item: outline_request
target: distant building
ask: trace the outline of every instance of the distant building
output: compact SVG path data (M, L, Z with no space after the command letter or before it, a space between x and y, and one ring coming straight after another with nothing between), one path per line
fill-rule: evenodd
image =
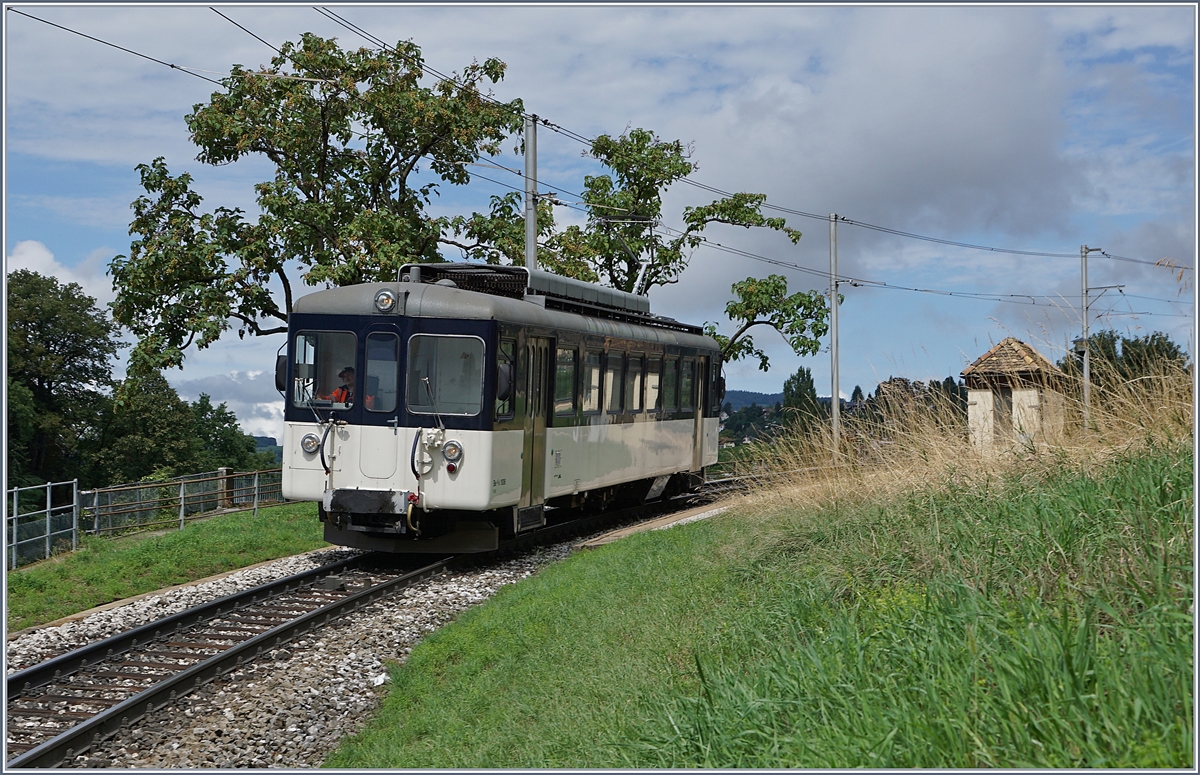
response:
M979 449L1052 441L1060 436L1063 428L1065 375L1049 361L1030 346L1012 337L1003 340L961 372L968 390L968 423L972 444Z

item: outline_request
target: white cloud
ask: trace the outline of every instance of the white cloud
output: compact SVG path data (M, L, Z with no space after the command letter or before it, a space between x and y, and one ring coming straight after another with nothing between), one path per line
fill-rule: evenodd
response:
M72 267L63 266L45 245L39 241L27 240L16 244L11 254L6 257L6 273L22 269L57 278L63 284L76 283L90 296L96 298L98 305L104 307L116 297L110 280L105 274L105 267L115 252L108 248L99 248L93 251L80 263Z
M337 11L386 40L414 39L432 66L449 73L477 58L500 56L510 68L496 95L523 98L528 109L582 134L618 133L628 124L652 128L665 138L695 141L698 180L727 190L763 191L777 204L966 241L1070 253L1085 241L1151 260L1170 254L1190 264L1194 256L1194 9L1162 7L687 7L345 6ZM196 162L182 118L216 86L9 13L6 45L9 148L43 159L131 166L163 154L174 172L191 171L206 204L254 208L251 184L272 174L261 161L210 169ZM852 289L843 326L870 321L842 343L844 380L867 383L884 354L924 346L938 365L956 363L1000 325L1058 336L1074 325L1068 315L983 302L942 301L912 294ZM842 273L906 284L1078 297L1078 262L1023 259L920 243L848 227L839 232ZM264 64L273 52L204 7L42 7L30 12L171 62L225 72L232 63ZM734 280L783 270L701 247L683 283L653 292L655 311L696 322L718 319ZM66 223L127 222L130 193L16 188L10 177L10 204L36 207ZM355 48L365 42L305 7L235 6L221 10L276 45L310 30ZM806 235L796 247L776 233L713 227L714 240L816 269L827 268L826 223L788 216ZM576 142L543 129L539 134L540 176L557 190L578 192L582 176L597 170ZM272 360L274 346L231 340L188 358L187 378L261 369ZM1126 283L1153 297L1172 293L1152 268L1096 261L1097 284ZM734 366L749 388L776 389L800 360L775 341L768 348L779 365L764 377L753 364ZM437 199L438 212L485 209L488 184ZM679 184L667 194L667 222L674 227L682 207L710 201L702 191ZM9 260L49 260L63 268L40 242L22 242ZM823 279L790 272L789 287L825 289ZM827 355L807 360L820 380ZM268 421L247 395L246 415ZM103 271L73 266L94 284ZM482 173L519 186L506 172Z

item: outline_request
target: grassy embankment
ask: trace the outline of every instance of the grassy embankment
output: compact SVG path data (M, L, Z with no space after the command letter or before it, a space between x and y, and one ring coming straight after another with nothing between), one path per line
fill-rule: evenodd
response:
M1192 766L1193 497L1190 376L1093 396L1096 429L1069 433L1054 444L985 458L972 452L954 422L911 406L884 420L892 445L870 447L870 459L854 456L855 429L849 429L846 465L816 477L762 489L722 517L667 531L641 534L550 567L426 639L393 674L394 684L375 722L326 762L335 767L966 767ZM796 465L813 462L827 439L798 439L791 445Z
M10 632L54 620L102 604L325 546L312 503L300 503L260 509L256 518L251 511L228 514L190 523L183 529L160 535L137 534L119 538L85 537L78 551L67 553L7 573L6 623Z

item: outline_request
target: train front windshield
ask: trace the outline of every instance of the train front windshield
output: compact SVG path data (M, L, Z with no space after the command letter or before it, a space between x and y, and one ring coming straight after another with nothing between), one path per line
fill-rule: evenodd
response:
M404 409L413 414L447 415L468 417L480 415L483 404L485 346L483 340L476 336L416 334L408 338L406 374L400 373L401 339L396 333L372 332L365 337L363 363L358 363L359 339L354 333L342 331L299 331L294 339L290 403L296 408L318 408L345 411L359 404L366 410L363 421L373 424L368 418L374 413L394 414Z
M476 337L417 334L409 339L407 398L409 411L418 414L478 415L482 407L484 342Z

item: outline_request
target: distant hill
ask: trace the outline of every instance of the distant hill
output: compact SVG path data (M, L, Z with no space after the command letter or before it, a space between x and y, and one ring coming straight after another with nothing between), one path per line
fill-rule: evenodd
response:
M282 464L282 447L277 444L275 438L263 436L254 436L257 447L257 451L268 451L274 453L277 462Z
M759 406L767 406L774 407L774 404L783 402L783 393L768 394L736 390L727 390L723 403L730 403L734 412L755 403Z

